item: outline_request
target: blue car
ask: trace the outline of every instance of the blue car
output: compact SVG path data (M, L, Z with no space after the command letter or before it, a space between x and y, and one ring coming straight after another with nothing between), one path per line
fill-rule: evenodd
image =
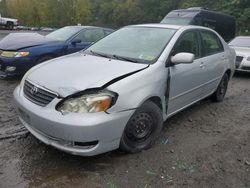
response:
M114 31L111 29L88 26L68 26L57 30L45 36L41 35L37 33L16 33L10 34L0 41L0 77L4 78L22 75L32 67L40 63L50 59L69 54L74 53L83 49L89 46L93 43L109 34Z

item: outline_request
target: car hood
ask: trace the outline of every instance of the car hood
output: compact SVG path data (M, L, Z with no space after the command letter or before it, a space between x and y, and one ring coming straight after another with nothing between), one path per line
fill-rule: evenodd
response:
M45 37L46 36L41 35L37 33L12 33L8 35L0 41L0 49L3 50L11 50L9 51L19 50L25 48L36 46L58 42Z
M139 64L117 60L94 56L90 55L86 55L82 53L75 53L77 54L70 55L52 60L48 62L44 63L33 68L28 75L28 80L32 81L32 82L52 91L57 92L60 96L65 97L74 93L88 89L99 88L103 86L111 81L118 81L120 77L125 77L132 73L137 72L149 66L145 64Z
M242 55L247 57L250 56L250 48L244 47L233 47L231 48L235 49L237 55Z

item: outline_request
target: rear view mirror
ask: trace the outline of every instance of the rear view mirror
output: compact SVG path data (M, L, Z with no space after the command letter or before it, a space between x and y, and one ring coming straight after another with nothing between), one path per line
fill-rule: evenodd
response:
M174 64L191 64L194 60L195 56L193 55L195 54L189 53L181 52L183 53L179 53L172 57L171 58L171 62Z
M73 40L72 40L71 44L74 45L78 44L76 43L80 43L83 42L79 39L75 39Z

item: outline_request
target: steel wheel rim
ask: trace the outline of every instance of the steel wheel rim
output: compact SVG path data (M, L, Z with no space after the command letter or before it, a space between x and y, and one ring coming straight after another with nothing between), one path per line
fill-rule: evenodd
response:
M152 134L153 130L153 119L149 114L145 113L139 113L139 114L133 117L130 123L127 128L126 127L125 133L128 139L135 142L139 141L143 141L147 139Z

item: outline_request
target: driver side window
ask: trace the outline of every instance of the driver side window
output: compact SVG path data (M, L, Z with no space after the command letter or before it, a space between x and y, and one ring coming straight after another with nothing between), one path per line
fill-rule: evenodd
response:
M103 30L99 29L89 29L82 31L76 38L76 39L80 39L82 43L90 43L95 42L100 39L104 37L104 33Z
M199 44L196 32L194 31L190 31L188 32L183 34L179 39L176 44L174 48L174 54L172 55L175 55L179 53L184 52L191 53L195 55L195 59L199 58L200 56Z

